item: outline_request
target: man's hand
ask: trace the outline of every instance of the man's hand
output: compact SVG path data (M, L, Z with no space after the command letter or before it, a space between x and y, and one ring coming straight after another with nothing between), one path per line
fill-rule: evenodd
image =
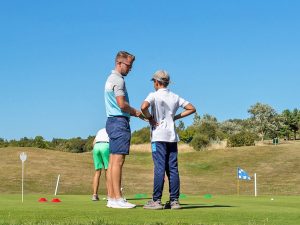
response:
M148 122L148 121L145 117L143 113L141 111L135 110L135 115L133 116L140 118L140 119Z

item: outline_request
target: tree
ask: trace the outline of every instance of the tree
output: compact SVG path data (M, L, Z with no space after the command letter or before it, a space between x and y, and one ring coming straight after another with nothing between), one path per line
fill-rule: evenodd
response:
M17 146L22 147L29 147L33 146L33 140L26 137L24 137L19 140L19 145Z
M41 136L36 136L33 141L33 147L42 148L47 148L47 144L43 137Z
M5 147L9 146L8 145L8 142L2 138L0 138L0 148Z
M76 137L78 138L72 138L67 141L66 145L67 149L70 149L68 150L74 153L80 153L84 152L85 148L84 149L85 143L86 141L80 137Z
M285 135L288 140L290 139L289 136L289 131L293 132L294 140L296 140L296 134L299 130L300 124L300 112L299 110L295 108L293 111L291 111L287 109L282 112L283 121L285 129Z
M242 131L243 127L241 125L234 121L228 120L226 121L225 121L220 124L220 128L222 132L226 134L227 137L231 135L237 134L238 133Z
M197 112L194 114L193 122L192 126L196 127L200 126L201 117L199 116Z
M185 130L185 126L183 121L181 120L179 120L178 125L177 127L176 125L176 132L178 133Z
M276 120L277 113L276 112L272 107L266 104L258 103L254 104L256 105L252 105L248 111L251 115L251 119L252 123L253 124L261 139L263 141L265 136L268 131L273 131L277 129Z
M88 138L86 140L84 147L84 152L88 152L93 150L93 142L95 138L95 136L88 136Z

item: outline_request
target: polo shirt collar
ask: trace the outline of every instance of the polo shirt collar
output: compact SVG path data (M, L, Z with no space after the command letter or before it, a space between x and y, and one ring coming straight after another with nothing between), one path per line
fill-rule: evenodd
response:
M122 79L123 77L124 76L117 71L116 70L112 70L112 74L114 74L121 77Z
M170 91L166 88L161 88L156 91Z

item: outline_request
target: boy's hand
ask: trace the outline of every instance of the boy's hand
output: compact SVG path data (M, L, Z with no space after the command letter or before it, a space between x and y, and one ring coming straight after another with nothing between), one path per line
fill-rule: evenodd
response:
M158 126L159 125L153 117L151 116L152 117L148 118L149 123L152 128L154 128Z

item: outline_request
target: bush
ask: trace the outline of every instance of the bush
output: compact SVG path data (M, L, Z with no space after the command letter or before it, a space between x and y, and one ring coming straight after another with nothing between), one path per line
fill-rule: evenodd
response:
M84 152L89 152L93 150L93 142L95 138L95 136L89 136L86 140L84 147Z
M5 147L9 146L8 145L8 142L2 138L0 138L0 148Z
M150 127L148 126L146 127L145 127L137 131L134 131L132 134L131 140L131 144L138 144L149 143L150 141Z
M72 138L67 141L66 146L66 147L70 152L75 153L80 153L84 152L85 140L84 140L79 137L75 138Z
M207 136L208 136L209 139L211 139L215 140L217 137L217 124L212 122L203 121L199 127L197 131L197 133L203 134Z
M180 140L181 141L185 143L190 143L193 138L194 132L195 134L194 130L188 129L180 131L178 133Z
M209 138L208 135L197 133L199 134L195 134L195 135L190 143L191 146L197 151L203 150L203 149L207 147L210 141L209 142Z
M237 134L231 135L229 138L227 143L228 147L232 147L249 146L254 146L255 144L255 140L257 139L257 135L254 134L250 132L244 131Z

